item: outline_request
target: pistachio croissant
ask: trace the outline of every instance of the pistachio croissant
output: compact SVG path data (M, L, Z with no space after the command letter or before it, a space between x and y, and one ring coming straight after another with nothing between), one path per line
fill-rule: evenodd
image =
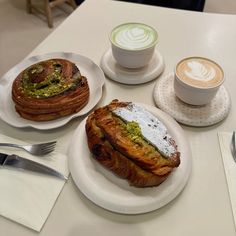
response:
M88 118L86 122L86 130L88 146L93 156L98 162L118 176L127 180L131 186L144 187L156 186L163 182L175 168L179 166L180 162L180 152L178 152L176 143L173 139L167 132L163 124L146 111L139 107L131 103L120 102L117 100L113 100L110 104L94 111ZM147 129L149 136L144 137L142 128ZM154 146L151 142L158 144Z

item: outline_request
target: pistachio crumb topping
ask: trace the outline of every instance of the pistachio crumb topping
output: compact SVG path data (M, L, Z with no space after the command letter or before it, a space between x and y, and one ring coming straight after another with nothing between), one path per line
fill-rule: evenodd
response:
M44 65L39 63L28 68L23 72L22 79L21 88L26 95L37 98L45 98L52 97L56 95L61 94L69 90L71 90L75 89L78 85L81 79L81 77L79 73L71 78L69 78L63 77L62 69L62 64L59 62L55 60L51 60L50 62L49 60L49 70L52 70L53 72L49 74L44 78L40 81L32 81L30 78L33 76L43 77L42 73L44 73Z
M138 123L134 121L130 121L132 122L127 122L125 125L125 127L129 135L129 136L133 142L138 143L140 143L142 139L142 134L141 129Z
M134 140L140 140L140 144L144 140L156 148L164 157L168 158L176 153L176 147L173 143L173 139L169 133L168 134L167 127L160 120L151 113L141 106L131 102L128 106L124 107L119 107L113 110L112 112L121 119L127 124L131 122L131 128L130 129ZM140 137L140 139L135 138Z

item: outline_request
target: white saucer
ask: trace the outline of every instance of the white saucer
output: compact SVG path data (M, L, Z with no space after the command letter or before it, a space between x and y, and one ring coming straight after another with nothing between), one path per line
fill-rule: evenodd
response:
M206 105L202 106L195 106L187 104L183 102L175 96L174 88L173 87L174 75L175 74L171 73L157 80L153 93L155 102L158 107L170 115L179 122L187 125L199 127L208 126L215 124L221 121L226 118L230 110L231 106L231 102L229 94L224 86L221 86L216 95L210 103Z
M112 54L112 53L111 49L108 49L104 54L102 57L101 62L101 66L105 74L111 79L118 82L125 84L142 84L157 78L163 71L164 69L164 61L162 56L159 51L156 50L151 60L147 66L141 68L133 69L122 67L116 62Z

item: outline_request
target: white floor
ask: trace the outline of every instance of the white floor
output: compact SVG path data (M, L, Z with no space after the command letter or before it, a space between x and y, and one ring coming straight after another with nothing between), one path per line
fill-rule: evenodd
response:
M47 26L46 18L41 15L29 14L26 12L25 5L26 0L0 0L0 77L6 72L13 66L19 62L24 58L60 24L71 13L71 9L66 6L57 10L56 7L53 11L54 28L50 30ZM206 0L204 12L222 13L231 14L236 14L236 0Z
M27 14L25 4L26 0L0 0L0 76L6 72L13 66L19 62L24 58L60 24L72 11L70 7L66 5L62 8L53 8L53 16L54 28L48 28L46 19L43 15L39 14Z

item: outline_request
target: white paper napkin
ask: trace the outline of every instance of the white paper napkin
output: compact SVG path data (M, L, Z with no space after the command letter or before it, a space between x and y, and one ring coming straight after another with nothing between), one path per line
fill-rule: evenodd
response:
M236 187L235 189L236 183L236 163L235 163L231 154L230 146L232 135L232 133L230 132L219 132L218 135L220 145L221 153L225 170L225 173L227 181L230 198L234 219L235 225L236 223Z
M65 181L58 178L26 171L22 171L11 168L0 168L0 215L26 226L36 231L40 231L54 205L65 183ZM13 148L0 147L0 152L11 154L17 154L21 156L35 161L55 169L67 176L69 175L67 164L67 156L60 151L60 142L58 142L55 151L45 157L38 157L30 155L24 151ZM24 144L23 142L0 134L0 142L8 142L20 144Z

